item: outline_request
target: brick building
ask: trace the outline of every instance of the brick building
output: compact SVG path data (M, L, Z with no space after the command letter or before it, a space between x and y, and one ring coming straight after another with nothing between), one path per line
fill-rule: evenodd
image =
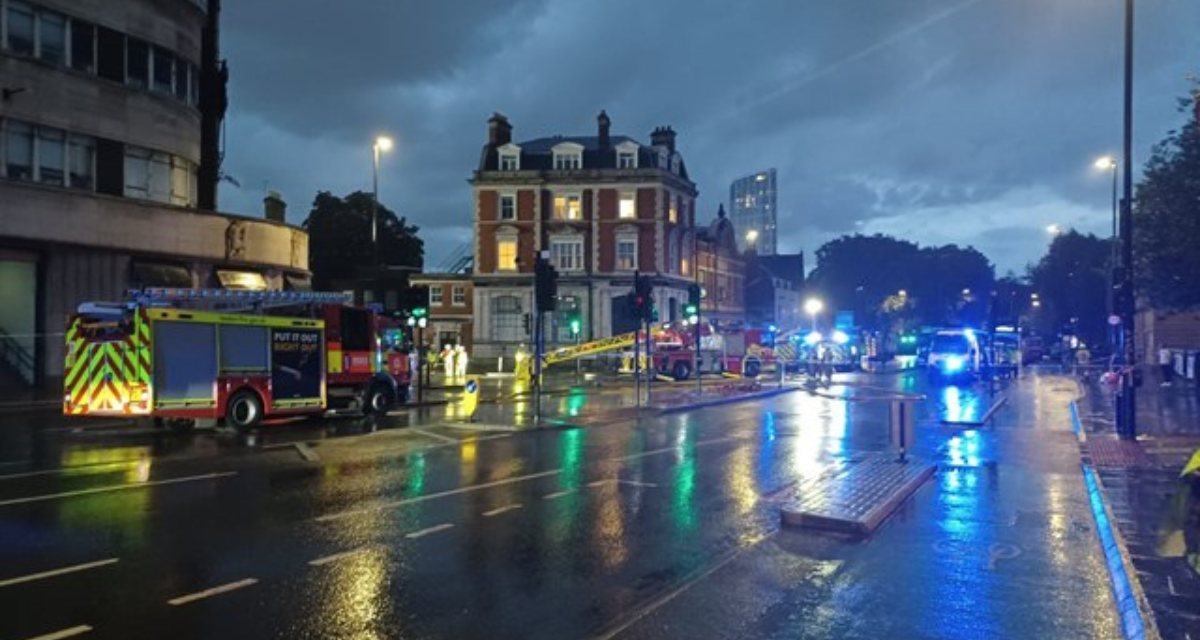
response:
M647 145L629 137L612 135L610 117L600 112L595 136L552 136L514 143L512 126L504 116L496 113L488 122L488 138L472 180L475 223L474 272L474 351L483 358L511 354L516 346L529 341L522 318L532 310L534 261L539 252L546 251L559 274L559 310L546 320L548 345L571 341L567 317L580 316L584 340L631 330L634 324L626 303L635 271L653 276L656 303L665 322L679 317L692 278L696 188L676 147L676 132L669 127L656 128Z
M433 350L440 351L445 345L463 345L469 352L474 353L473 347L474 289L470 273L430 273L412 276L409 283L414 287L423 288L428 292L427 305L429 316L428 326L426 332L426 341Z
M719 206L716 218L706 227L697 231L696 260L699 270L698 279L705 296L701 304L701 316L720 325L735 325L743 323L746 317L745 298L745 262L738 249L738 237L732 221L727 217L723 206Z

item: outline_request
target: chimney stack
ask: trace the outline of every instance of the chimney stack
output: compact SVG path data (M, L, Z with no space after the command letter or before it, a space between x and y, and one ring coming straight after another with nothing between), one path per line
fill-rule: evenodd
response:
M600 149L604 150L610 148L611 144L610 131L611 125L611 121L605 110L602 110L597 118L598 126L598 142Z
M512 127L506 116L497 112L488 120L488 145L494 148L510 143L512 138Z
M282 198L279 192L275 191L269 191L267 196L263 199L265 216L267 220L283 223L286 217L286 203Z
M657 147L666 147L669 152L675 152L676 132L668 125L663 127L658 127L651 133L651 145Z

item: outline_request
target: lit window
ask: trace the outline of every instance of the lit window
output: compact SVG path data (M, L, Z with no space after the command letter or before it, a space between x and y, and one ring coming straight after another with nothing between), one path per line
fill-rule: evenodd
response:
M499 202L499 220L516 220L516 198L515 194L501 194Z
M515 153L506 153L500 155L500 171L518 171L520 167L519 158L519 154Z
M555 196L553 201L554 205L554 215L555 219L564 220L577 220L581 219L581 202L579 194L564 194Z
M433 285L429 287L429 302L430 306L441 306L443 302L443 287L439 285Z
M635 194L631 192L620 193L618 215L620 219L631 219L636 218L636 207Z
M620 270L633 270L637 268L637 237L624 237L618 239L616 247L616 268Z
M181 158L172 158L171 173L171 191L170 200L172 204L183 206L192 206L195 202L194 192L192 186L193 167L191 163Z
M668 219L670 223L678 223L678 199L674 196L668 193Z
M94 182L94 139L84 136L71 136L68 145L68 160L69 186L84 189L92 189Z
M559 271L583 271L583 243L581 238L570 238L568 239L553 239L550 245L552 265Z
M85 72L93 72L95 68L95 26L72 18L70 25L71 37L71 68Z
M153 83L152 87L154 91L171 94L173 90L173 80L174 56L167 50L161 47L154 46L153 51Z
M6 135L6 145L5 168L7 177L11 178L29 180L33 179L33 127L27 124L9 120L5 123Z
M149 67L150 51L147 43L130 38L127 42L126 61L126 84L138 88L146 88L149 83Z
M455 306L464 306L466 303L466 298L465 287L461 286L455 286L452 290L452 304Z
M33 55L35 39L34 33L35 27L34 12L30 6L21 2L10 1L7 5L8 9L7 16L7 47L15 53Z
M582 154L579 152L564 152L556 151L554 154L554 170L577 170L582 168Z
M501 271L517 271L517 259L518 243L516 238L503 238L497 241L497 269Z
M617 157L617 166L621 169L630 169L637 168L637 156L635 151L619 151Z
M66 19L63 15L47 11L40 11L38 16L39 42L38 58L53 64L64 64L66 57Z
M64 184L65 160L65 136L63 131L41 127L38 131L38 150L39 182L60 186Z
M689 276L689 262L687 258L682 258L680 265L680 271L681 275L685 276Z

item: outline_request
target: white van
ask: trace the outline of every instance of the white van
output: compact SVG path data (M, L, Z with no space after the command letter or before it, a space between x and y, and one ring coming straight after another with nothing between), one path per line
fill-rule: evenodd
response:
M933 337L928 357L930 377L937 379L948 379L977 376L982 370L982 354L978 338L972 330L967 329L945 330L937 332Z

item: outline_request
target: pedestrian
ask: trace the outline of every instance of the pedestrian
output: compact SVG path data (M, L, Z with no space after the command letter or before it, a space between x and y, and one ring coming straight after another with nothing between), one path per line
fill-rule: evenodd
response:
M468 362L468 356L466 350L461 344L455 347L455 364L456 374L460 379L465 378L467 372Z
M831 345L826 345L821 349L820 360L820 375L824 380L826 387L832 383L833 369L833 353Z
M1158 354L1158 363L1160 367L1163 379L1161 387L1171 387L1173 379L1173 356L1170 350L1165 343L1160 348Z
M442 353L442 362L446 379L449 380L453 378L455 374L454 351L452 347L448 344L444 346Z

